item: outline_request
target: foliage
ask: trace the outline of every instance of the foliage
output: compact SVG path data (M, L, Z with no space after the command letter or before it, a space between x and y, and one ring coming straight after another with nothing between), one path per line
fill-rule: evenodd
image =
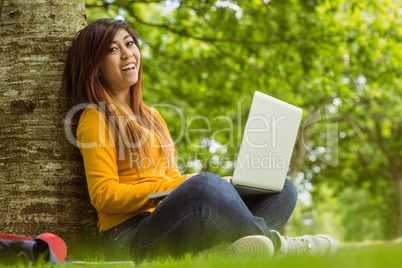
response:
M309 152L303 158L304 164L296 180L301 186L311 184L314 204L338 196L338 205L325 208L339 215L348 239L391 238L398 235L398 206L395 182L402 179L402 124L400 115L402 110L401 49L402 23L400 6L391 0L373 1L318 0L308 1L287 0L283 1L256 0L246 1L218 1L214 0L192 1L116 1L86 0L89 21L102 17L124 17L141 35L144 77L144 96L148 104L157 107L166 120L181 157L177 157L183 172L200 171L195 164L196 159L202 159L202 171L212 171L222 175L230 175L234 165L216 165L216 163L232 163L239 146L253 91L258 90L304 109L303 124L317 112L321 111L321 121L300 131L309 130L312 136L303 141ZM317 214L317 206L311 206L306 213ZM365 219L364 228L359 228L359 219ZM375 215L382 215L381 220L375 220ZM332 191L321 191L325 188Z

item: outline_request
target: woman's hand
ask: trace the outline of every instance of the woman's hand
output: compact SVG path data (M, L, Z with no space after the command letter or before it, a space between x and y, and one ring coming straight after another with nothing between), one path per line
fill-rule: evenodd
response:
M226 177L221 177L229 183L231 183L232 176L224 176ZM198 173L191 173L193 174L188 174L187 179L187 180L194 176L200 174Z
M187 179L187 180L194 176L198 174L199 173L191 173L193 174L188 174Z
M232 176L224 176L226 177L221 177L229 183L231 183Z

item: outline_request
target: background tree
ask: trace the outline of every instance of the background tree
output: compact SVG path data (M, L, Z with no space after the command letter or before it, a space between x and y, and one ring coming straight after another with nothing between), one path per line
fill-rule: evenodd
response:
M0 4L0 115L0 184L0 232L30 236L46 232L55 233L70 242L78 240L77 234L86 230L86 221L92 219L93 213L90 206L83 169L79 155L65 137L63 124L66 110L60 91L62 74L68 46L73 34L87 24L83 1L77 0L28 1L18 0L2 0Z
M302 226L303 214L311 216L318 232L326 219L318 218L324 208L337 219L336 229L342 229L339 239L394 238L401 232L402 216L398 214L398 206L402 208L402 193L397 191L401 172L401 121L400 117L401 99L401 7L392 1L326 1L322 0L306 1L287 0L283 1L216 1L212 0L194 1L112 1L86 0L90 20L105 16L123 18L141 34L144 62L144 74L145 96L149 104L158 104L177 142L183 172L212 171L222 175L230 175L233 170L233 162L239 147L253 92L259 90L303 108L304 113L300 138L296 144L289 177L297 183L302 196L313 197L313 204L301 207L295 225ZM350 193L358 189L364 193L356 196L368 196L370 201L357 199L354 208L349 209ZM180 108L184 115L184 124L178 118L177 112L166 104ZM373 226L383 226L374 236L366 231ZM213 120L222 114L230 118L233 125L224 120ZM381 215L381 221L370 221L375 215ZM347 235L348 229L358 233L353 236ZM233 126L233 131L216 131ZM330 199L332 206L324 206ZM204 131L188 131L202 128ZM358 215L350 211L361 211ZM364 222L367 228L360 226ZM229 160L222 164L223 159Z
M144 96L147 103L159 109L167 122L180 154L178 161L183 172L212 171L224 176L232 174L253 92L258 90L303 108L304 114L298 140L296 144L289 175L298 186L301 197L290 232L295 234L328 231L345 240L390 239L401 233L401 158L401 69L402 8L392 1L320 1L268 1L225 1L87 0L88 22L103 17L122 17L140 33L144 67ZM83 1L40 1L38 5L28 1L0 1L0 114L1 137L0 152L1 186L0 231L26 235L51 232L64 236L94 227L94 213L89 201L79 152L66 140L63 129L63 119L66 113L60 93L60 79L68 43L74 33L85 25ZM96 232L89 234L93 237L99 237Z

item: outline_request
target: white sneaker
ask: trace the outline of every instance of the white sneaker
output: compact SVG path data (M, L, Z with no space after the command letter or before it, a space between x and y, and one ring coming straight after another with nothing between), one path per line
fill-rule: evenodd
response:
M275 253L275 257L284 257L290 255L298 255L303 254L311 256L321 256L327 254L334 254L337 249L337 241L330 236L326 235L306 235L294 238L292 237L281 236L277 231L273 231L279 239L281 244L279 250Z
M260 235L255 235L251 236L246 236L237 240L225 249L226 254L237 257L267 257L272 258L274 251L274 247L272 241L268 237Z

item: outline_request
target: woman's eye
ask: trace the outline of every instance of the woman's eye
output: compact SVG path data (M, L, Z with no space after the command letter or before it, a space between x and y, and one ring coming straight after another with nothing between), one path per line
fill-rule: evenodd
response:
M115 47L111 47L113 48L110 48L109 52L113 52L117 50L117 48Z
M127 46L131 46L135 44L134 43L133 41L129 41L127 44Z

